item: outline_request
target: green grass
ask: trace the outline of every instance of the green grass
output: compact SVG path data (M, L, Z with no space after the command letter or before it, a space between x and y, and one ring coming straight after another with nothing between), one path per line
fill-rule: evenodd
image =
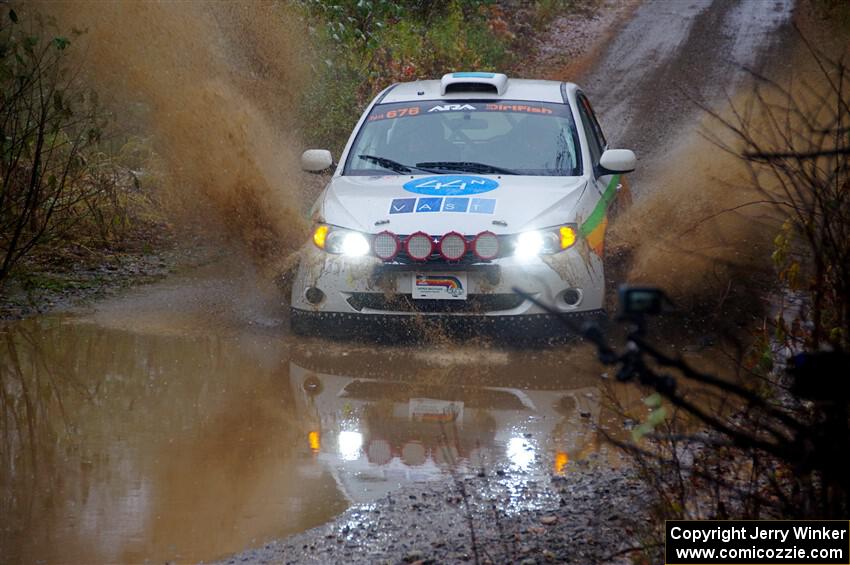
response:
M304 140L311 146L329 148L338 156L363 108L379 91L393 83L438 77L445 73L460 70L501 70L511 63L510 38L502 29L500 13L491 2L480 0L458 0L431 3L374 1L370 2L343 2L303 1L305 16L311 24L316 55L313 64L315 80L303 97L301 120Z

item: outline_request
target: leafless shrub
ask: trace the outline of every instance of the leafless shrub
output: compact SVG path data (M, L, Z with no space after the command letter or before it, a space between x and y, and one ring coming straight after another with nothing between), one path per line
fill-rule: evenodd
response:
M731 107L731 118L704 107L734 141L718 136L710 138L721 148L741 158L760 197L747 205L770 206L782 225L772 257L778 274L775 323L753 331L757 339L744 352L733 355L739 369L734 379L718 379L652 347L639 331L630 335L630 347L620 356L597 339L602 360L622 366L617 378L636 381L663 398L630 443L607 438L629 453L656 495L652 510L659 524L664 519L840 518L850 512L850 478L839 455L850 449L850 391L846 379L850 293L850 76L843 60L833 61L803 39L818 72L785 85L750 70L755 86L752 97L744 107Z
M89 152L98 144L105 121L95 93L82 84L77 73L67 62L66 55L72 40L54 33L55 25L50 21L33 12L24 23L13 9L6 9L0 21L0 158L0 283L4 280L20 260L37 247L66 238L82 222L93 219L100 226L114 223L115 219L103 217L102 202L118 203L114 197L115 179L103 176L102 159Z
M747 166L752 185L763 198L757 204L769 204L785 223L776 238L773 258L780 280L789 291L801 293L805 299L802 309L784 310L777 319L779 338L789 340L788 347L817 349L826 345L847 350L850 341L847 329L850 325L850 105L850 75L844 60L833 60L802 38L818 72L812 77L803 77L786 86L750 69L755 85L752 98L744 108L732 107L732 118L708 110L733 138L733 143L712 139L722 148L739 156Z

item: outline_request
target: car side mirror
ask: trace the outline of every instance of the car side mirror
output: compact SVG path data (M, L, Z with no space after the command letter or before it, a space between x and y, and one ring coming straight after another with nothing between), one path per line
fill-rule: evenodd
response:
M333 159L330 151L322 149L313 149L302 152L301 161L302 170L313 173L319 173L325 171L333 165Z
M628 173L634 171L636 167L636 157L633 151L625 149L610 149L603 152L600 158L599 163L598 171L600 175Z

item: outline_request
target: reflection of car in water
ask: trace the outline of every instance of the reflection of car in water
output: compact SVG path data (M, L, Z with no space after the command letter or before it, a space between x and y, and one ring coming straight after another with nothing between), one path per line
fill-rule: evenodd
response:
M402 368L415 359L393 359L394 371L359 365L347 357L339 359L295 357L290 364L290 379L299 419L303 423L304 445L333 474L343 492L355 502L364 502L383 495L402 483L436 478L451 466L463 473L483 468L508 468L533 474L564 473L570 460L580 459L597 448L595 427L599 419L598 391L588 378L573 387L528 388L515 384L522 379L491 369L481 384L461 384L447 371L435 371L433 378L404 380Z
M512 79L496 73L452 73L435 80L396 84L381 92L367 108L352 133L330 181L313 208L313 242L305 247L291 296L291 324L296 332L344 333L347 326L386 334L388 323L417 315L448 322L475 320L479 331L513 328L514 332L548 337L564 327L552 323L552 315L511 291L517 285L564 315L595 316L603 310L604 282L602 255L608 212L622 186L621 175L635 169L635 155L629 150L610 149L587 98L575 84L552 81ZM304 168L316 172L334 165L328 150L309 150L302 157Z

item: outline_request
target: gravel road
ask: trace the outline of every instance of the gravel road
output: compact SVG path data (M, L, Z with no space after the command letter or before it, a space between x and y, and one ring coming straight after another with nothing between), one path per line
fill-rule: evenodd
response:
M221 563L437 563L460 562L498 563L629 563L627 553L638 544L634 536L641 526L632 521L640 514L646 488L626 470L589 466L574 473L547 481L535 481L509 471L498 471L487 475L447 478L440 482L409 486L374 503L352 507L333 522L281 541L243 552Z

